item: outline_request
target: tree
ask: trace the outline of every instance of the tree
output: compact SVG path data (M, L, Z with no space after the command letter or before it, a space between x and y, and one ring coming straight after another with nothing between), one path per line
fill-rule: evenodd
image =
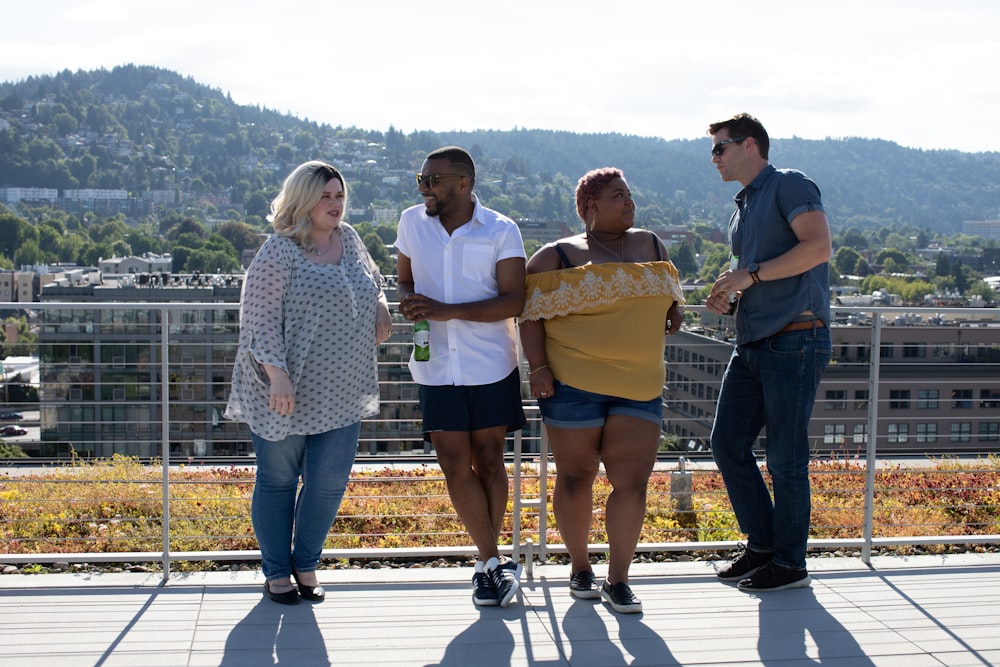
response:
M35 242L37 247L39 235L37 230L27 221L9 212L4 208L0 208L0 254L13 258L16 250L30 240Z
M240 255L246 250L256 250L260 242L260 234L256 229L243 222L231 221L221 224L216 232L220 236L226 239Z
M833 258L833 265L840 274L853 274L859 260L863 261L863 257L854 248L847 246L837 248Z
M675 246L671 254L671 259L682 278L690 277L692 278L697 277L699 269L691 244L685 243Z
M28 266L38 264L44 264L46 261L46 256L39 246L37 240L31 239L24 242L13 254L13 259L16 266Z

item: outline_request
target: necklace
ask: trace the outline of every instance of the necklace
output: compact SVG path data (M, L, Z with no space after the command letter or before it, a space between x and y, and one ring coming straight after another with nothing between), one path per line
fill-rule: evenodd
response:
M329 243L325 249L319 250L318 246L314 246L312 253L313 255L318 256L322 255L329 251L332 247L333 243L332 233L329 240Z
M616 253L601 242L596 237L589 233L587 233L588 241L592 240L611 255L616 257L619 261L624 262L624 233L621 237L621 253Z

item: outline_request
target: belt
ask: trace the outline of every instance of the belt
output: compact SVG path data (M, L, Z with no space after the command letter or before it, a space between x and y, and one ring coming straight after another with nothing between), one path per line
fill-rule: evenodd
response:
M815 328L819 329L825 327L823 321L819 319L813 320L793 322L780 329L775 335L783 334L785 333Z

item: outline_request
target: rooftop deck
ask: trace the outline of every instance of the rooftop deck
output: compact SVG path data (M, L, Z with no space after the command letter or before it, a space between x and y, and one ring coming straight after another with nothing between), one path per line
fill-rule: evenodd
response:
M906 665L1000 665L1000 555L987 554L954 556L874 557L870 568L856 558L811 558L813 587L752 597L716 580L711 562L635 564L631 584L645 605L642 615L617 615L601 602L573 600L566 589L567 566L535 565L532 579L522 581L522 597L508 608L475 608L470 599L471 568L323 570L320 579L328 591L325 604L285 607L263 598L260 571L176 574L164 585L159 574L61 574L0 576L0 666L145 666L257 665L418 666L540 666L607 667L622 665Z

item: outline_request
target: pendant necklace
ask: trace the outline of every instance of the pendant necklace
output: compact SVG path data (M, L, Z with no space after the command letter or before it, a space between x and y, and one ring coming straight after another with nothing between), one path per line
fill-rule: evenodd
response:
M327 247L321 251L314 243L314 247L311 253L315 256L319 256L324 254L330 250L333 244L332 232Z
M606 246L601 242L594 236L588 232L587 236L588 240L592 240L611 255L616 257L620 262L624 262L624 234L622 235L621 240L621 250L620 254L617 254L612 250Z

